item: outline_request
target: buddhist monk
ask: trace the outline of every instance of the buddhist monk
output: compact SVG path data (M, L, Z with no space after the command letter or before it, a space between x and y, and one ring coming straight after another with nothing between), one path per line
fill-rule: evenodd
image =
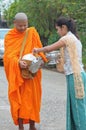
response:
M41 48L42 46L42 42L41 44L40 38L38 33L34 27L28 27L28 19L26 14L22 12L20 12L16 14L14 18L14 28L12 29L6 34L5 39L5 45L4 62L4 66L7 79L8 83L8 96L10 104L10 108L14 124L17 125L19 130L24 130L24 124L30 123L29 124L29 130L36 130L35 123L40 123L40 116L41 98L42 91L41 88L41 80L42 76L41 73L41 69L38 70L35 76L35 77L27 79L23 78L21 72L21 70L27 68L27 66L28 66L26 62L20 58L20 52L25 35L27 30L28 30L27 38L26 38L24 50L22 55L23 57L26 53L27 54L31 53L34 47ZM47 62L47 60L44 54L42 53L38 54L41 56L44 62Z

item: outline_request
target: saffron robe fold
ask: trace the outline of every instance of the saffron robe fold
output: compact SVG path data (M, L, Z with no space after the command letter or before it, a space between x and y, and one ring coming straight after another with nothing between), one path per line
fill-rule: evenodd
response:
M41 74L41 70L38 71L36 76L32 79L24 79L22 78L20 68L18 62L20 54L20 51L25 34L26 31L22 33L17 30L15 29L17 28L13 28L13 29L9 31L7 35L5 37L5 45L4 62L4 66L6 75L8 82L8 94L10 105L12 117L15 125L18 125L18 118L22 118L24 119L23 123L25 124L29 122L29 119L33 120L38 123L40 122L40 116L41 98L41 93L42 95L41 86L41 80L42 76ZM41 42L38 34L35 28L34 27L30 27L29 29L28 27L28 35L25 46L23 54L24 55L32 52L32 50L34 47L38 48L42 47L42 43ZM40 53L41 56L46 63L47 60L44 54L42 53Z

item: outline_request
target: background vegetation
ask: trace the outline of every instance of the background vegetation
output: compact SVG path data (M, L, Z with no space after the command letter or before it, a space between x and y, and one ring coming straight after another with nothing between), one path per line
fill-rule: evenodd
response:
M74 18L76 22L79 35L83 45L83 61L86 66L86 0L15 0L8 8L4 10L5 18L7 19L8 23L8 24L11 28L13 25L13 19L16 13L19 12L25 12L27 14L29 22L29 26L35 26L39 33L43 44L44 46L48 44L52 44L54 42L59 38L56 32L54 25L55 20L61 15Z

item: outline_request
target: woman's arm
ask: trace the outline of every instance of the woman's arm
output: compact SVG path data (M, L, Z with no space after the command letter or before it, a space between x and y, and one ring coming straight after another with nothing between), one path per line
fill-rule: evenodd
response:
M35 48L33 49L33 53L46 52L48 52L59 49L60 48L65 46L65 42L64 42L60 40L56 42L51 45L40 48Z

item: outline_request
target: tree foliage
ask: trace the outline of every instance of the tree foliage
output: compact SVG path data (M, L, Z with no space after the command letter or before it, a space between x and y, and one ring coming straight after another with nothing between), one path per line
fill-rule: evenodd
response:
M25 12L27 14L29 22L29 26L35 26L39 33L44 43L46 43L46 42L50 44L51 43L58 39L58 36L56 34L54 24L55 19L62 15L74 18L75 19L77 24L78 30L80 33L81 34L85 34L86 32L86 0L53 0L15 0L7 10L5 10L5 15L7 20L10 26L11 25L12 27L14 15L18 12Z

